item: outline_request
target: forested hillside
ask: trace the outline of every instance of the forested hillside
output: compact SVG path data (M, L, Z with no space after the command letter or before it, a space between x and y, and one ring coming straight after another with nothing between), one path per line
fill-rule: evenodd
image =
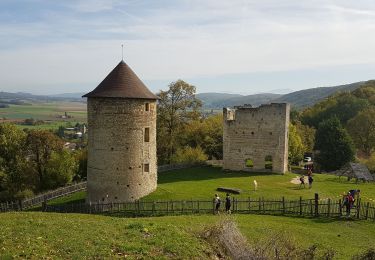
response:
M249 104L256 106L262 104L274 102L278 103L283 102L289 102L294 108L301 109L311 106L338 92L345 92L354 90L367 82L357 82L355 83L330 87L324 87L314 88L297 91L283 95L270 93L264 93L249 95L244 95L221 93L200 93L195 96L202 101L204 109L221 109L224 107L232 107L238 105Z

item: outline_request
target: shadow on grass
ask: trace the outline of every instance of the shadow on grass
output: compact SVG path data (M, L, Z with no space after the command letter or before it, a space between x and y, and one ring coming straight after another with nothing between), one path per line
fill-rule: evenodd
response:
M229 171L224 171L220 168L216 167L205 166L207 167L195 167L186 169L182 169L174 170L158 174L158 184L170 183L182 181L195 181L215 179L228 178L250 177L263 176L280 176L280 174L268 172L251 172Z

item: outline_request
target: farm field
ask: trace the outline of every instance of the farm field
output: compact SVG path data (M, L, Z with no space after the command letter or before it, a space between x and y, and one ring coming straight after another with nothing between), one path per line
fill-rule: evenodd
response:
M375 187L373 183L355 183L355 181L348 182L345 177L340 179L334 175L322 174L314 174L314 180L312 189L302 188L290 181L298 175L290 173L284 175L267 173L224 172L220 168L214 167L194 167L196 168L182 169L161 173L158 175L158 187L156 191L145 197L141 200L179 200L202 199L211 199L217 192L221 197L225 197L225 193L215 191L219 187L228 187L241 189L242 193L233 197L242 198L256 198L263 197L267 199L279 199L283 196L287 199L297 199L301 196L304 198L314 198L314 193L318 193L321 199L331 198L336 200L341 198L343 193L353 189L360 189L362 199L371 202L375 202ZM67 197L54 200L49 203L53 204L57 204L76 201L83 201L86 195L86 192L80 192ZM255 179L258 183L258 190L254 192L253 182Z
M13 121L17 122L21 121L25 119L32 118L36 120L42 120L47 122L41 125L32 126L20 125L20 127L27 128L58 128L59 125L65 125L68 121L73 122L87 122L86 107L86 103L81 102L55 101L51 102L34 102L29 105L12 105L8 108L0 108L0 120L5 121ZM63 119L58 117L64 115L65 112L72 117L67 119Z
M293 245L302 250L316 244L318 255L331 248L335 253L335 259L349 259L354 255L364 251L375 244L375 232L374 223L367 221L326 221L315 219L252 215L215 216L211 215L193 216L177 216L142 218L119 218L107 216L91 215L30 212L20 213L4 213L0 215L0 258L61 258L65 259L129 257L130 259L149 258L164 259L168 258L181 259L212 259L214 253L213 249L207 241L202 238L203 231L225 219L235 221L252 246L265 246L269 238L277 235L279 238L286 237Z

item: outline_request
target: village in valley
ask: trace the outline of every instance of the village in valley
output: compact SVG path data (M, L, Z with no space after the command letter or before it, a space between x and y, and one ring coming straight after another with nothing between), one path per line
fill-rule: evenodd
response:
M174 41L174 47L160 37L161 45L149 46L155 39L139 35L125 24L126 31L107 31L108 35L124 33L125 40L111 42L110 52L100 47L98 39L90 38L93 31L88 30L80 37L89 37L92 45L73 54L75 47L63 47L65 54L53 54L55 34L49 30L51 42L44 41L46 53L25 75L26 79L11 76L17 66L12 63L0 79L0 259L244 259L375 259L375 82L371 73L357 73L357 68L347 73L357 75L334 81L333 75L327 88L305 61L299 60L299 66L305 66L304 77L291 78L287 71L289 60L278 70L252 52L252 57L268 70L259 72L254 65L241 67L242 71L251 68L251 76L239 73L221 74L222 66L198 55L200 50L191 49L187 56ZM112 3L107 8L83 0L80 4L43 4L39 10L30 9L35 19L48 20L47 13L54 12L75 17L101 28L92 18L107 22L124 19L140 31L166 25L157 12L168 14L156 6L143 6L142 1L134 3ZM223 29L238 21L232 15L242 9L242 24L259 12L271 19L306 22L304 17L289 18L285 5L271 4L285 18L273 17L269 4L204 2L193 4L169 3L170 12L184 10L189 18L192 10L232 21L224 26L192 15L202 23L194 26L196 30L207 30L205 23ZM228 71L240 68L242 58L229 56L222 49ZM172 56L156 62L166 43L172 54L181 53L185 58L176 62ZM291 0L288 9L298 5L309 18L313 14L325 16L317 10ZM30 10L7 3L1 5L20 22L19 12ZM62 76L59 64L49 67L51 57L70 64ZM224 40L231 44L241 31L236 25ZM81 64L86 53L90 53L89 61L77 72L76 64ZM6 59L16 54L0 44ZM348 17L338 9L330 9L347 22ZM78 33L88 26L80 23L71 32ZM148 29L143 28L144 19L155 19ZM191 67L192 54L203 66ZM275 90L280 86L289 84L296 90ZM181 19L172 16L179 28L185 28ZM47 69L42 81L38 72L40 66ZM63 30L62 24L50 23L51 28ZM57 89L42 88L44 80ZM242 49L243 58L248 60L247 47ZM268 29L259 18L252 21ZM218 13L207 12L207 5ZM341 76L344 69L335 66ZM279 33L287 28L275 27ZM262 44L258 44L259 52L263 53ZM137 46L148 46L142 52ZM334 70L322 65L321 70ZM154 30L155 38L162 32ZM25 55L35 54L24 49ZM333 22L327 18L326 27ZM71 34L63 35L73 41ZM36 91L38 83L43 91ZM154 80L158 77L169 80Z

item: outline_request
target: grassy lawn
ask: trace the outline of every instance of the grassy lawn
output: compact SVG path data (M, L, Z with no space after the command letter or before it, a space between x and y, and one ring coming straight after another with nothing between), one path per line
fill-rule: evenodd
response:
M29 105L12 105L8 108L0 108L0 118L4 117L8 119L22 119L33 118L37 120L42 120L65 121L58 118L59 115L63 115L65 111L66 112L73 117L69 119L72 121L83 122L87 121L86 104L81 102L62 102L55 101L51 102L36 102Z
M241 195L235 195L235 197L242 198L254 197L275 198L280 198L284 196L289 199L297 199L301 196L304 198L314 198L314 193L318 193L321 198L339 199L343 193L353 189L360 189L363 200L375 202L375 185L372 183L356 183L353 181L348 182L345 178L340 179L334 175L318 174L314 174L314 181L312 189L302 189L297 185L290 182L292 178L296 177L296 174L288 173L284 175L277 174L261 173L229 172L223 172L220 168L212 167L198 167L194 168L184 169L160 173L158 177L158 187L156 191L143 198L143 200L168 200L211 199L215 193L219 193L222 198L226 194L215 191L219 187L225 187L238 188L242 190ZM86 196L86 192L80 192L70 196L54 200L49 203L57 204L75 201L83 201ZM253 184L253 180L258 181L258 190L254 191Z
M108 258L128 256L132 259L146 258L205 259L212 257L213 252L211 247L200 235L204 229L218 222L223 216L204 215L200 216L176 216L130 219L95 215L63 214L31 212L9 213L0 214L0 258L41 258L45 257L69 259L94 258ZM374 223L366 221L341 221L325 222L319 219L310 219L253 215L234 215L230 217L237 222L240 229L251 244L261 244L275 234L282 234L292 240L299 248L304 249L314 244L318 245L318 252L331 248L335 250L337 259L348 259L356 253L361 252L375 244L375 232Z
M207 258L207 254L210 254L211 250L208 244L198 238L194 233L202 228L203 223L207 223L207 216L201 218L202 224L199 219L189 217L179 218L175 217L134 219L116 218L90 215L68 214L22 213L8 213L0 215L0 259L15 257L38 259L46 257L52 258L69 259L95 258L97 259L129 256L133 259L148 258L170 258L189 259L193 258L200 259Z
M334 220L295 218L275 216L249 215L236 215L234 217L242 233L247 237L250 244L258 243L262 241L267 241L272 237L279 237L290 240L301 248L305 249L314 244L317 245L317 250L319 254L328 249L333 249L335 252L335 259L351 259L351 256L358 254L369 248L374 248L375 242L375 223L368 221L356 221Z

